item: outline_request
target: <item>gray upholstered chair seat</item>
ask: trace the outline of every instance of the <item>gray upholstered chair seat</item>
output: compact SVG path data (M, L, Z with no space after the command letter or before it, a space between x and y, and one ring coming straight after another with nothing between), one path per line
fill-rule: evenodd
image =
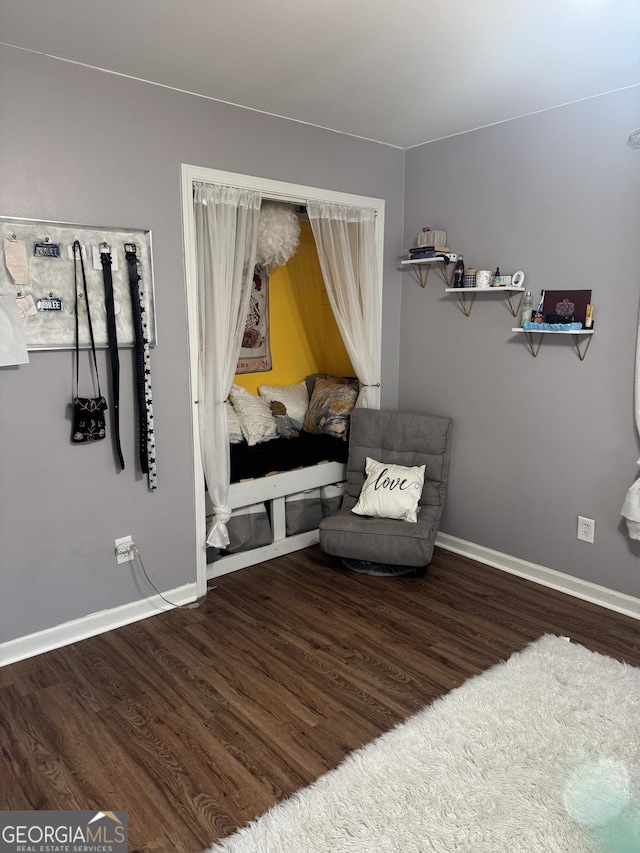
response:
M431 560L445 498L449 463L449 437L451 422L449 418L417 413L391 412L360 408L353 411L351 417L346 489L342 505L336 515L323 519L320 525L320 546L327 553L341 558L417 568L426 566ZM367 455L382 463L408 466L425 465L425 480L419 504L418 521L414 523L392 519L356 515L350 510L357 503L365 478L365 463Z

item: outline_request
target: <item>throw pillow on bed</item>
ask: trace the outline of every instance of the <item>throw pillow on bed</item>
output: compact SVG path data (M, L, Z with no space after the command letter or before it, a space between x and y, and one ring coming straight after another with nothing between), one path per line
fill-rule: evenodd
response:
M227 423L229 443L232 444L236 444L242 442L243 436L238 417L233 406L229 400L226 400L225 405L227 416Z
M351 511L356 514L375 517L395 519L416 523L418 507L424 483L425 465L410 467L379 462L370 457L366 457L365 470L367 477L363 485L359 499Z
M243 436L249 446L273 439L277 437L275 421L268 405L262 398L252 394L242 387L234 384L229 395L232 404L239 421Z
M275 402L281 402L286 408L286 412L293 420L303 424L306 415L309 403L309 396L306 383L303 381L295 384L275 386L269 385L259 385L258 392L261 398L268 404Z
M325 379L331 378L329 374L323 373L325 374L313 374L306 377L305 382L307 389L309 398L311 398L313 392L316 379L320 378Z
M337 377L326 373L322 374L316 374L308 375L305 380L309 397L310 398L313 392L316 379L320 378L331 381L337 384L355 384L359 389L359 380L355 377Z
M308 409L303 425L304 430L311 433L330 435L347 441L350 416L351 412L355 405L358 395L357 384L345 382L338 382L326 379L316 378Z

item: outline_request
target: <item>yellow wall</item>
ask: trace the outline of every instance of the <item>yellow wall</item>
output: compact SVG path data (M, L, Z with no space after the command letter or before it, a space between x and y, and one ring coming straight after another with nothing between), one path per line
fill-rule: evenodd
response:
M255 394L259 384L280 385L296 383L313 373L327 373L340 376L355 374L340 335L326 294L310 224L302 221L299 249L286 265L272 271L269 282L269 298L272 371L236 375L235 382Z

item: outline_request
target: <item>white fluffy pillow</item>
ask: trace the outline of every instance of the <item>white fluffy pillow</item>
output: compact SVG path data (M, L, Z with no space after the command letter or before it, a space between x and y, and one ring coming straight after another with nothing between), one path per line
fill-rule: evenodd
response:
M397 519L416 523L418 506L424 483L425 465L411 467L382 463L366 456L365 472L367 476L358 501L351 511L356 514L374 517Z
M277 434L275 420L267 403L259 397L252 394L242 387L234 384L229 395L231 402L239 421L243 437L250 446L276 438Z
M229 443L234 444L239 443L243 440L243 436L239 420L231 402L227 400L225 404L227 416L227 422Z
M295 384L279 386L261 385L257 388L261 398L269 404L275 401L282 402L286 407L288 416L301 424L304 422L309 404L309 394L307 388L306 381Z

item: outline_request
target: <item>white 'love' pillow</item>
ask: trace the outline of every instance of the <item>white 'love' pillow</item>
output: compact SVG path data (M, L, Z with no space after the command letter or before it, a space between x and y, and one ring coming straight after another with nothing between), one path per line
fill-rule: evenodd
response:
M425 465L410 467L379 462L366 456L365 472L367 476L358 501L351 511L356 514L374 517L397 519L416 523L418 507L424 483Z

